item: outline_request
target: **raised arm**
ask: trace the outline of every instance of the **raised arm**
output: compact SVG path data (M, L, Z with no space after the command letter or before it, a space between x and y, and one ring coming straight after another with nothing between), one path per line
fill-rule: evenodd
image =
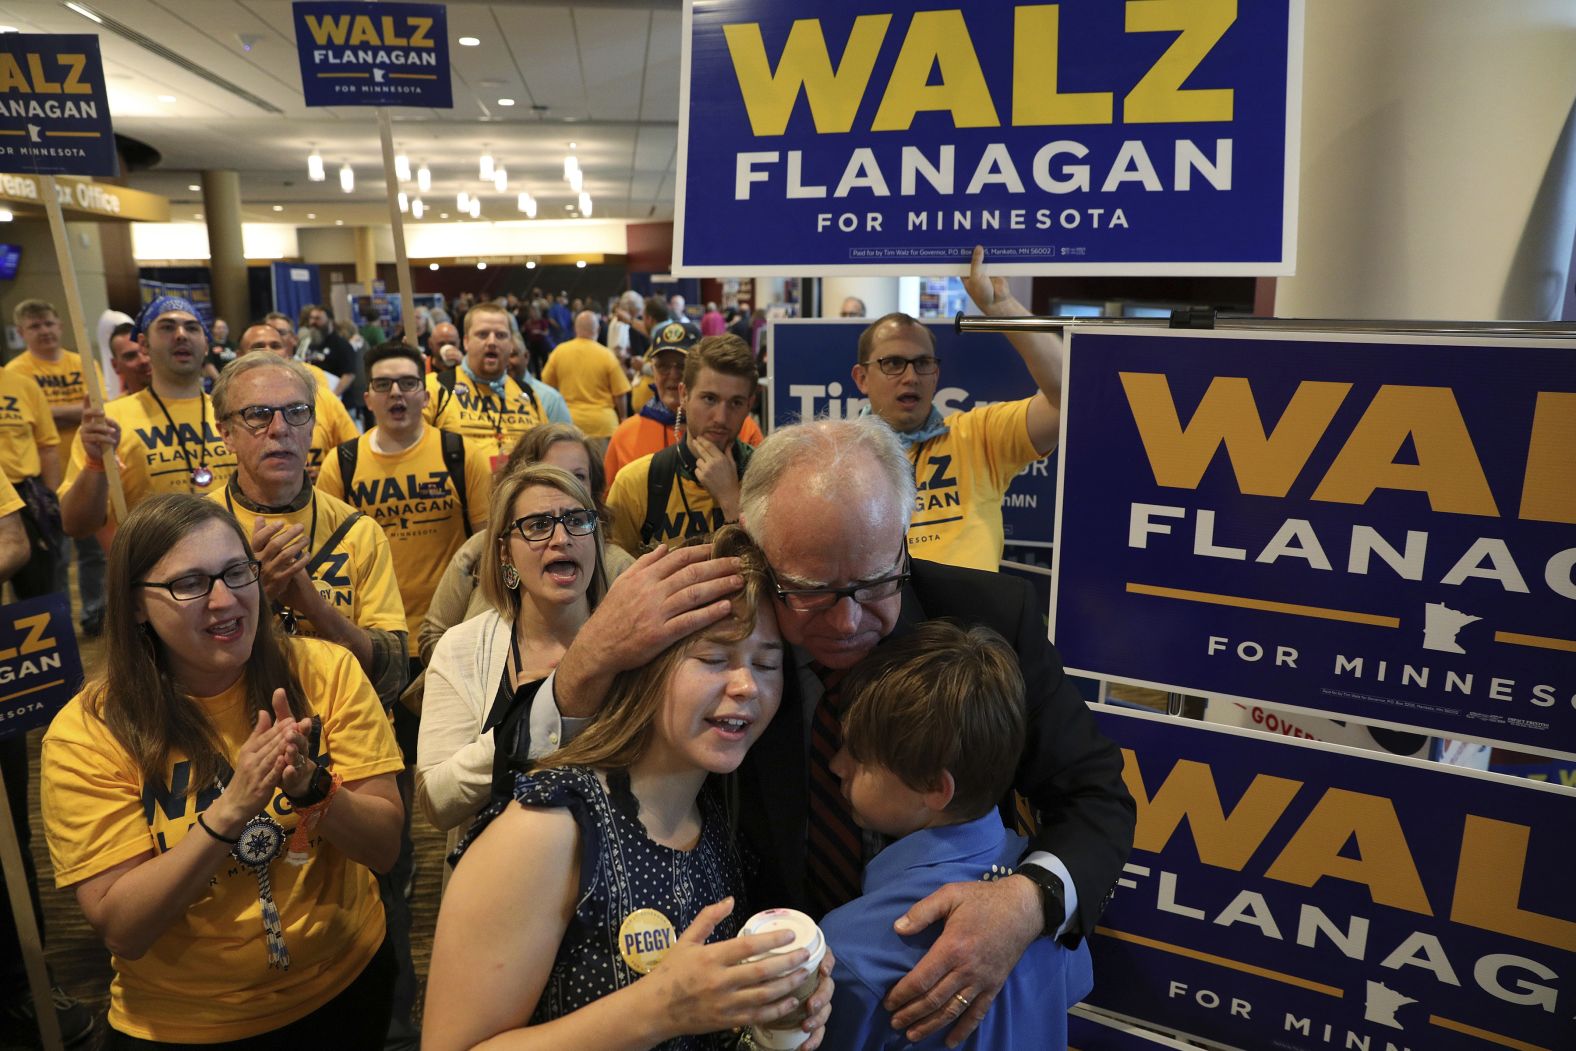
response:
M1019 354L1039 390L1039 397L1031 404L1027 418L1028 435L1037 452L1043 455L1054 449L1059 437L1063 343L1058 335L1047 332L1015 332L1008 334L1009 342ZM971 300L984 316L1026 316L1030 312L1010 293L1005 278L986 276L983 260L984 246L975 245L969 275L963 280Z

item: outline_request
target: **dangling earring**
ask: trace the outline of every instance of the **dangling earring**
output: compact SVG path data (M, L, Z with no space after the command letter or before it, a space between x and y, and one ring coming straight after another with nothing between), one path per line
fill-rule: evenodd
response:
M505 586L510 590L516 590L520 585L520 577L515 567L510 563L504 563L502 573Z

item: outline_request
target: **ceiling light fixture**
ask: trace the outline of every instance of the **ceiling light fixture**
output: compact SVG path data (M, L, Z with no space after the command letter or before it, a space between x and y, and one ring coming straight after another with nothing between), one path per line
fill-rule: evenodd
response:
M579 169L578 159L573 155L565 156L564 163L564 178L567 182Z
M160 102L167 103L174 103L178 100L175 96L167 94L162 94L157 97Z
M463 36L458 38L458 44L462 46L471 47L479 46L480 42L479 38L471 36Z
M582 215L588 218L592 216L593 212L593 202L588 192L581 192L579 195L579 209Z
M103 21L101 17L89 9L82 5L68 0L64 5L69 9L87 18L96 23L102 24Z
M310 220L313 220L317 218L317 213L312 212L308 212L306 217Z
M315 148L308 158L308 172L310 180L316 182L324 181L326 177L323 159Z
M400 153L394 158L394 163L396 178L401 182L407 182L411 180L411 170L409 158L406 154Z
M535 260L528 260L525 265L528 270L536 268L537 264Z
M425 213L425 205L421 198L417 197L411 203L411 214L418 220L422 219Z
M479 180L486 182L490 182L494 176L494 159L490 152L484 146L484 151L479 160Z
M501 193L507 192L508 184L506 169L500 166L495 169L493 180L493 184L496 192Z
M583 186L583 172L577 167L569 177L568 182L572 192L577 193L581 193Z
M512 98L498 98L498 105L504 107L513 107L517 102Z
M537 213L537 207L535 199L527 192L522 191L518 196L517 202L519 211L524 214L529 218L535 218Z
M199 184L188 184L187 190L193 192L200 192L201 188Z
M450 213L440 213L439 218L445 220L450 218Z
M354 191L354 172L350 165L346 161L339 170L339 180L343 192L350 193Z
M472 219L480 218L480 213L481 207L479 198L472 197L470 204L469 214Z
M6 207L0 207L0 222L12 222L14 217L12 211Z
M429 264L429 271L436 271L440 269L440 265L435 262Z
M274 212L282 212L285 208L281 205L276 204L271 207Z
M335 226L344 226L344 220L342 219L335 219Z
M423 163L416 173L416 179L418 190L423 193L430 192L431 188L431 173L427 166Z
M475 267L479 270L483 270L487 269L488 264L484 261L478 261Z
M577 269L582 269L586 268L587 264L585 260L577 260L575 266L576 264Z
M400 212L404 213L409 211L409 200L405 191L399 191L397 195L397 201Z
M468 210L470 205L470 195L465 191L460 191L456 196L456 207L458 211L464 212Z

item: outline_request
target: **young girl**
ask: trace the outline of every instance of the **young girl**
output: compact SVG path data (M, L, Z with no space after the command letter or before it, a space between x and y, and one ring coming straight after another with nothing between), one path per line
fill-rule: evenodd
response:
M647 668L620 676L597 719L571 743L517 778L514 803L485 813L453 877L438 920L424 1022L424 1046L431 1051L468 1047L624 1049L723 1047L735 1027L782 1018L796 1007L790 993L805 979L803 950L745 963L792 940L786 932L733 938L743 917L735 904L742 883L724 809L707 776L733 772L779 706L784 649L769 599L763 558L739 529L718 532L714 553L743 559L744 589L733 599L733 617L673 645ZM809 1050L818 1047L830 997L829 979L812 999Z

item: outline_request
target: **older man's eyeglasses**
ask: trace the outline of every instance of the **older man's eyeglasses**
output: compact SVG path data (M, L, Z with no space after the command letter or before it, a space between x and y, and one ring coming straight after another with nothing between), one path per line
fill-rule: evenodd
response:
M574 509L559 515L545 514L528 515L515 520L511 525L526 542L540 542L548 540L553 534L558 524L562 523L567 534L574 536L585 536L594 532L598 519L597 512L589 509Z
M190 601L208 596L211 592L215 581L222 580L231 592L249 586L258 579L261 563L255 560L232 563L217 574L193 573L164 582L144 581L133 585L139 587L150 587L166 589L176 601Z
M369 389L376 393L387 394L395 385L403 393L413 393L422 388L423 384L422 378L414 376L402 376L398 377L380 377L372 378L369 382Z
M258 433L266 429L272 424L275 414L282 414L287 424L293 427L302 427L312 422L314 418L314 407L308 403L301 402L280 406L256 405L245 406L232 414L249 432Z
M863 604L882 600L897 595L911 575L909 557L905 548L901 563L901 571L886 577L841 587L803 588L783 588L774 570L768 565L767 572L776 597L790 609L799 612L816 612L831 609L844 598L851 598L857 603Z

